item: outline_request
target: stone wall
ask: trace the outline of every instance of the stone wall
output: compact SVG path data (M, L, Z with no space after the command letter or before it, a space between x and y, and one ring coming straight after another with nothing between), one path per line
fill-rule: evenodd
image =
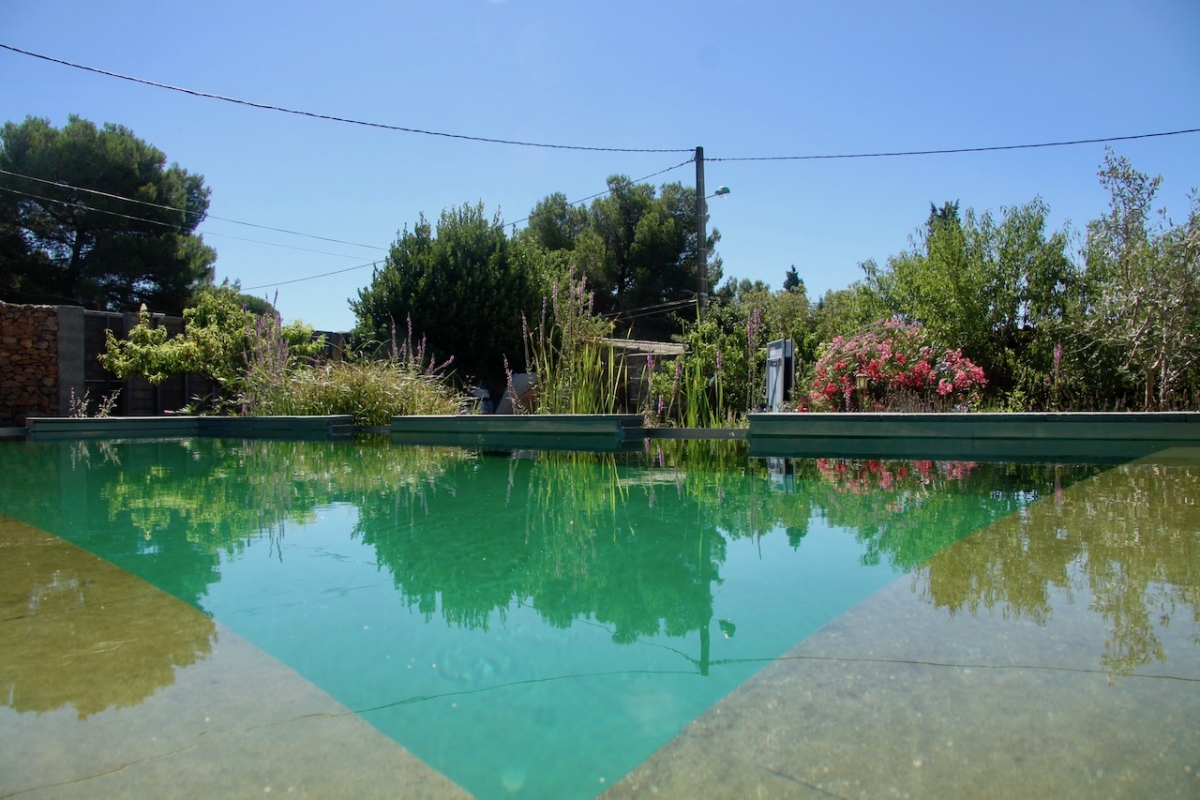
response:
M0 302L0 427L24 425L27 416L56 416L69 410L60 408L58 349L59 321L57 307L12 305Z

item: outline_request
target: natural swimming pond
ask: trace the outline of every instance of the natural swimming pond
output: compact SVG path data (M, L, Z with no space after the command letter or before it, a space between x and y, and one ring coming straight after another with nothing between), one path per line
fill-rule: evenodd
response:
M131 442L0 443L0 796L250 794L591 798L657 794L672 797L960 795L1194 796L1200 789L1200 453L1181 449L1119 465L750 458L740 442L652 442L636 453L491 453L363 440L344 443L193 439Z

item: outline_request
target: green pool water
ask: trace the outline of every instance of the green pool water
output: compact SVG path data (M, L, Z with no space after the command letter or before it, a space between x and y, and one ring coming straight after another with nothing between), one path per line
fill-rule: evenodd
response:
M1195 508L1200 469L1193 458L1139 465L1041 464L753 458L736 442L652 442L636 453L484 453L460 449L404 447L376 440L334 443L197 439L144 442L0 443L0 515L65 541L172 596L277 660L474 797L590 798L607 791L637 793L636 771L744 689L835 629L866 600L901 586L926 609L948 619L980 613L1045 627L1059 605L1081 603L1112 624L1105 648L1082 655L1109 684L1165 668L1167 629L1191 631L1192 648L1171 644L1172 680L1195 684L1200 543ZM21 716L71 707L80 726L111 708L134 708L217 651L217 631L178 616L145 617L137 656L112 667L116 674L72 688L68 656L58 657L55 692L40 670L22 670L23 648L69 634L32 632L43 597L65 595L86 606L87 585L57 568L22 584L8 614L0 703ZM796 778L804 765L787 767L796 785L822 791L820 781ZM1103 510L1081 518L1054 512L1075 505ZM97 652L126 640L114 633L88 647ZM4 575L20 575L23 566L10 558ZM27 789L0 781L0 793Z

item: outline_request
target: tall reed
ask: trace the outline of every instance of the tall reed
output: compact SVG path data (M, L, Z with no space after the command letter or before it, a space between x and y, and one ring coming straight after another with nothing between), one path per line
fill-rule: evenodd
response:
M627 368L623 357L607 338L613 328L613 324L593 312L593 295L587 290L585 277L576 280L572 269L566 276L565 286L555 285L549 303L545 299L537 326L531 329L523 316L527 365L537 378L536 407L539 414L599 414L614 413L618 410L621 392L627 381Z

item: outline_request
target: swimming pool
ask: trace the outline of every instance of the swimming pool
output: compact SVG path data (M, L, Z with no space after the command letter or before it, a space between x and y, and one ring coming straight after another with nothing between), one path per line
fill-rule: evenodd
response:
M1200 582L1200 455L1183 449L1124 465L750 458L739 442L651 442L637 454L502 452L392 446L387 440L334 443L182 439L135 442L0 443L4 682L0 683L0 795L261 793L574 798L652 794L680 797L1068 794L1193 795L1200 786L1200 625L1196 613Z

